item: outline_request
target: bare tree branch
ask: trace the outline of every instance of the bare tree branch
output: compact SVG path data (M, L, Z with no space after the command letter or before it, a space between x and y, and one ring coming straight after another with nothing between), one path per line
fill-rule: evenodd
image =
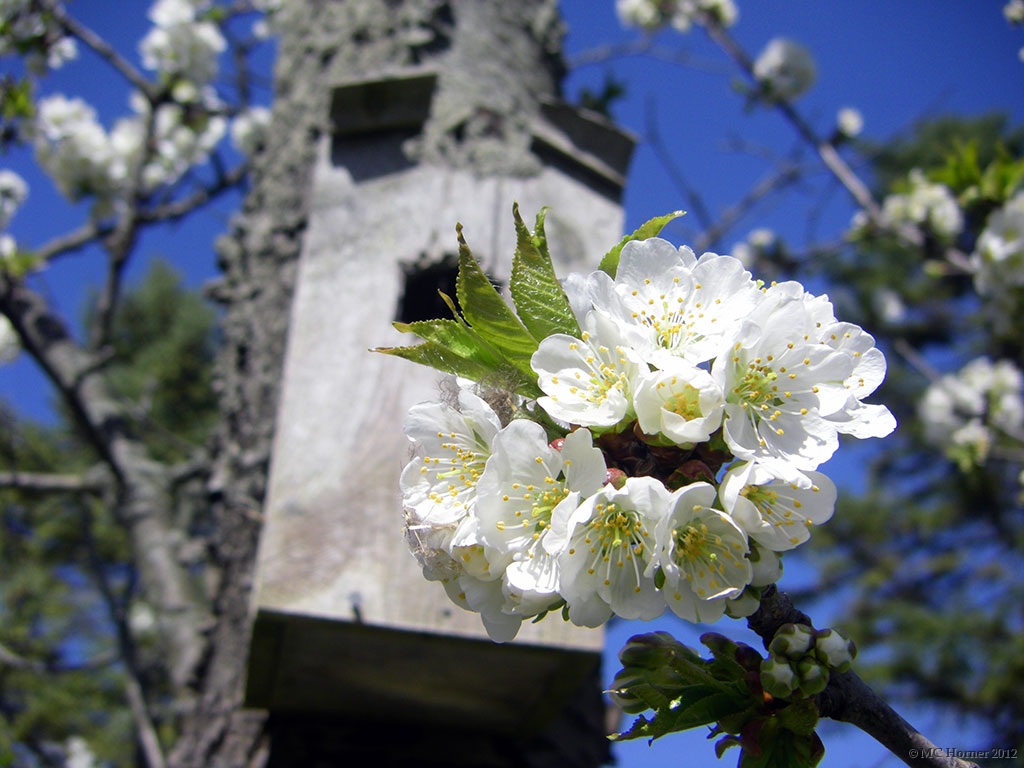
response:
M47 11L57 23L66 30L69 35L75 37L107 62L133 86L148 97L155 95L155 85L128 61L123 57L105 40L90 29L66 13L61 2L47 2Z
M145 698L136 661L135 644L130 631L122 600L119 600L108 578L96 548L96 543L92 533L93 523L92 516L86 507L82 510L82 527L89 556L90 572L107 607L108 614L114 626L117 645L125 676L125 691L143 753L149 768L165 768L166 762Z
M10 319L25 349L32 356L55 385L84 434L112 474L115 492L115 512L127 531L138 567L144 594L160 618L158 622L174 685L186 687L202 654L205 642L203 633L204 615L203 603L176 555L171 514L171 470L149 458L146 448L131 432L129 415L108 388L92 354L80 347L71 337L62 320L50 311L44 300L22 282L8 275L0 275L0 311Z
M604 45L589 49L576 54L568 59L567 66L571 71L582 67L606 63L614 59L635 56L642 56L714 74L726 74L724 68L718 63L696 57L688 51L673 47L658 46L650 36L638 40L622 43Z
M0 663L16 669L22 669L42 672L45 671L45 664L38 660L28 659L18 654L3 644L0 644Z
M0 472L0 488L40 494L59 493L78 493L101 494L110 488L110 481L104 468L97 466L96 470L79 475L57 474L14 471Z

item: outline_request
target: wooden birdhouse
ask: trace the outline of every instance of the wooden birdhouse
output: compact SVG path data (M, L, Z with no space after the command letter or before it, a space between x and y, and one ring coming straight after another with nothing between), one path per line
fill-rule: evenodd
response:
M454 277L457 221L477 258L497 283L507 282L515 245L511 208L516 201L528 222L543 205L549 208L546 227L558 274L593 270L602 254L622 236L620 195L633 141L603 118L551 98L542 100L528 117L522 168L487 172L485 163L448 163L443 156L416 154L437 107L439 72L418 68L337 85L333 90L330 135L323 138L311 192L311 210L296 285L255 588L254 620L247 703L276 712L334 714L349 718L407 720L526 738L556 715L600 661L603 632L573 627L556 616L524 627L515 642L495 645L485 634L479 617L452 604L438 584L426 581L404 541L398 477L412 450L401 428L410 405L438 398L439 374L405 361L369 352L369 348L411 343L391 328L392 321L445 315L432 302ZM467 119L468 130L488 130L479 110ZM507 118L495 114L492 128L498 148Z

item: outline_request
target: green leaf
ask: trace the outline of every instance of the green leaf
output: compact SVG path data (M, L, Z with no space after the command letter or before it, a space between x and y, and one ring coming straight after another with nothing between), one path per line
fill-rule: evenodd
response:
M616 273L622 248L629 242L635 240L642 240L658 236L664 227L671 221L684 215L685 211L676 211L665 215L651 219L643 224L631 234L626 236L606 254L599 265L599 269L614 277Z
M824 747L817 734L799 735L779 727L773 720L768 720L758 735L759 754L756 750L745 748L740 757L738 768L816 768L824 755Z
M530 333L493 286L472 254L462 235L462 227L458 224L457 229L459 244L459 270L456 283L457 298L465 319L480 336L499 350L518 369L534 377L530 364L530 358L538 346L538 342Z
M503 372L516 372L516 366L502 351L494 347L460 319L437 319L410 323L393 323L396 329L405 333L414 333L423 339L425 343L415 346L377 348L373 350L432 367L443 372L472 379L476 381L486 381ZM535 397L541 394L535 383L535 377L525 378L519 375L508 376L508 382L515 382L514 390L525 396Z
M652 720L641 715L627 731L613 736L617 740L627 740L639 738L656 739L669 733L682 731L714 723L723 718L742 712L749 708L748 697L737 690L724 689L716 685L695 685L682 688L677 698L666 708L657 709Z
M465 358L453 353L449 348L435 342L426 342L415 346L375 348L373 351L397 357L434 368L442 372L477 380L490 373L491 369L484 365L471 359Z
M543 225L546 211L542 209L537 215L535 229L532 234L522 220L517 203L513 207L517 239L517 245L511 273L510 290L519 318L535 339L542 339L558 332L579 337L581 332L568 299L556 275L548 250Z
M392 325L402 333L414 333L427 342L433 342L447 348L456 356L494 368L499 367L506 362L500 352L484 340L471 328L458 320L437 319L408 323L397 322Z

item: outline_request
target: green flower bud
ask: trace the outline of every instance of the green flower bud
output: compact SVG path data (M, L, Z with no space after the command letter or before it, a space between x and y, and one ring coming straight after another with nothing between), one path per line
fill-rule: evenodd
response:
M817 659L828 667L841 673L849 670L856 655L856 647L853 642L834 629L828 629L820 630L816 635L814 642L814 654Z
M768 658L762 662L760 667L761 683L765 691L778 698L787 698L792 695L799 685L800 681L792 667L784 659Z
M731 618L744 618L750 616L757 610L760 605L759 597L748 587L738 597L728 600L725 605L725 613Z
M698 658L693 651L665 632L654 632L631 637L620 651L619 660L625 668L633 667L650 670L655 670L668 667L675 658L681 656L687 659Z
M803 624L786 623L777 631L769 646L769 650L771 654L785 657L791 659L797 659L803 656L811 649L814 638L813 629Z
M829 676L828 669L819 662L812 656L806 656L796 663L796 669L799 680L799 688L805 695L812 696L823 691L828 684Z

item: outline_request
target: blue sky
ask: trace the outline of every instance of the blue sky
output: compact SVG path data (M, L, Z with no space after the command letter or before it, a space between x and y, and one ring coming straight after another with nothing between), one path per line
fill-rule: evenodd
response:
M865 118L865 137L881 141L906 132L916 120L946 113L976 115L995 110L1009 112L1015 125L1024 122L1024 64L1017 55L1024 42L1024 31L1010 29L1001 15L1003 0L876 0L737 0L741 16L732 34L753 54L775 35L795 38L812 50L818 66L818 83L797 105L822 133L831 127L838 108L856 106ZM581 67L570 76L565 91L572 98L585 85L598 89L608 71L625 82L628 96L613 107L617 121L640 137L625 195L627 229L650 217L685 206L651 147L642 140L648 133L647 115L654 115L659 132L679 167L713 212L724 210L769 171L761 150L784 155L796 146L793 132L776 114L763 110L744 111L743 99L729 87L736 73L697 30L685 36L665 32L655 39L662 48L688 52L695 65L687 67L646 56L627 56ZM845 197L818 179L809 187L756 210L725 239L726 247L757 227L770 227L798 246L804 243L808 211L821 214L814 237L836 238L853 211ZM215 275L212 240L225 230L237 197L203 213L187 226L164 227L143 237L140 254L171 256L193 286ZM31 185L29 200L12 222L12 232L30 248L81 223L83 210L66 205L47 182L31 171L30 157L15 152L1 161L24 175ZM636 40L640 34L619 27L611 0L562 0L568 26L567 49L570 60L599 45ZM36 284L59 303L65 316L74 321L81 312L84 285L97 285L103 271L93 253L63 257L40 277ZM702 733L672 737L649 748L641 741L615 748L624 768L716 764ZM78 0L71 9L130 55L145 29L147 1L130 0L111 15L109 0ZM98 107L107 125L127 109L126 92L97 77L87 58L47 81L43 90L81 93ZM25 357L0 372L0 396L22 411L46 418L50 396L48 388ZM825 736L828 768L897 765L869 740L830 729ZM969 733L958 724L934 720L932 712L909 712L939 746L968 747ZM641 625L624 622L610 628L607 678L615 672L614 652L630 634L665 627L684 636L688 628L672 621ZM671 226L666 235L680 243L691 241L697 231L692 215ZM717 628L739 637L739 622ZM782 585L802 574L794 568ZM695 644L699 630L684 638Z
M818 84L796 103L822 134L831 130L838 109L852 105L864 114L864 138L881 141L906 133L917 120L948 113L978 115L993 111L1008 112L1016 126L1024 120L1024 64L1018 57L1024 33L1006 25L999 0L861 0L842 2L811 0L739 1L740 17L731 34L753 55L773 36L793 37L812 51L818 68ZM744 111L743 101L729 86L737 74L698 31L685 36L664 32L656 38L661 47L687 50L700 68L684 67L649 57L631 56L580 68L569 78L567 91L572 96L582 84L599 89L607 71L626 82L628 96L612 109L618 122L644 139L652 109L657 118L657 129L691 186L697 188L712 211L726 208L770 170L763 160L734 150L726 140L739 137L784 155L795 145L793 130L776 114L764 110ZM809 193L792 194L776 205L759 207L724 240L727 247L758 226L771 228L799 247L805 241L807 213L825 199L817 238L836 237L854 210L843 193L834 191L820 198L820 184ZM628 229L655 215L686 206L650 146L641 141L635 153L625 197ZM614 745L614 752L624 768L716 765L705 730L669 736L650 746L643 740ZM620 29L611 3L564 0L570 59L611 40L636 39L639 35ZM880 768L902 764L870 738L844 724L828 723L821 732L827 750L822 765L828 768ZM896 707L940 747L970 748L978 732L967 724L903 703ZM604 673L609 680L618 667L614 654L631 634L665 628L695 648L703 628L693 628L675 620L648 623L622 622L610 628ZM725 622L713 628L759 648L761 643L738 622ZM665 231L672 240L689 243L698 229L685 217ZM807 575L794 561L781 582L782 589ZM820 626L842 615L838 605L833 618L816 616ZM735 752L717 764L735 765ZM840 484L856 482L853 475L836 478Z

